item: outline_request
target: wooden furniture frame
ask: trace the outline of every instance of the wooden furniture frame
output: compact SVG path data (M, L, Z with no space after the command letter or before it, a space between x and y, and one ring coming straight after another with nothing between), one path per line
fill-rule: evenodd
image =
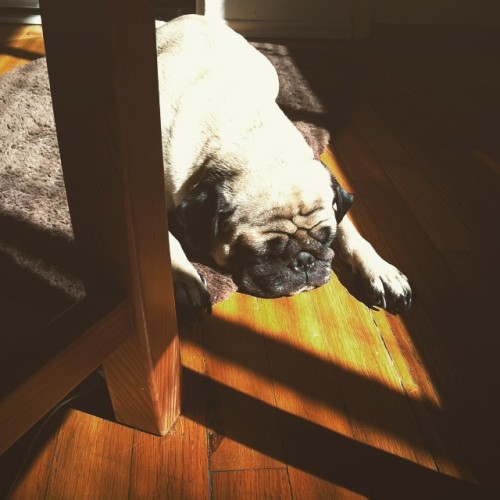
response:
M62 165L76 244L82 256L87 297L49 325L38 337L45 347L49 344L53 349L0 403L0 453L6 449L97 367L103 365L116 416L120 422L156 434L166 434L178 415L180 407L179 389L180 361L168 244L168 233L164 192L153 0L87 0L74 9L74 3L63 0L41 0L40 4L54 112Z

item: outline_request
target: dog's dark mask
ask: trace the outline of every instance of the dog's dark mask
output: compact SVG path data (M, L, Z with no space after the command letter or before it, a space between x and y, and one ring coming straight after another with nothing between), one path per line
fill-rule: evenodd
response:
M318 287L329 281L331 265L334 253L331 247L335 237L336 227L334 224L308 229L299 228L292 234L282 234L257 242L240 233L233 243L230 256L224 267L232 276L240 291L256 296L270 298L291 295ZM225 240L224 233L229 234L232 230L228 221L236 209L224 198L224 189L218 180L206 180L199 183L179 206L176 211L177 217L184 229L186 242L201 255L213 253L215 247ZM343 219L353 202L353 196L342 188L333 176L331 186L334 192L333 207L337 224Z

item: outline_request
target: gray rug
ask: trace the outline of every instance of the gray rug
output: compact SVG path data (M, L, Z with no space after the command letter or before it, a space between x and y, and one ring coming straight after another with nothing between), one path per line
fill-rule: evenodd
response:
M50 307L56 309L67 306L85 295L79 271L77 251L74 245L55 132L45 59L41 58L0 77L0 297ZM329 142L329 135L322 122L325 112L321 103L296 65L285 46L267 43L254 43L256 47L269 58L279 72L281 87L279 103L319 156ZM236 287L230 278L203 264L195 263L208 278L213 303L223 300L235 291Z

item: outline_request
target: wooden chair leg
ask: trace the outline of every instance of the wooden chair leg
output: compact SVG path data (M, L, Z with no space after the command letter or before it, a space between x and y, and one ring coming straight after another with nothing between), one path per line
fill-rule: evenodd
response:
M65 181L76 243L83 258L87 293L91 294L103 289L115 288L129 296L133 335L105 361L104 368L117 419L129 425L158 434L166 433L179 413L179 394L180 360L170 267L164 188L157 75L153 0L89 0L79 3L76 11L73 3L65 0L41 0L40 4L56 126Z

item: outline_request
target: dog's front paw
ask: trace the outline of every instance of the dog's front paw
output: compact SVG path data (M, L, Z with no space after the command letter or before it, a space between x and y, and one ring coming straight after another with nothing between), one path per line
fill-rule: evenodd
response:
M407 311L410 308L412 299L412 290L407 277L392 265L380 258L375 264L368 266L364 266L360 271L363 281L363 285L367 293L371 305L377 306L396 314Z
M203 313L211 313L211 302L209 293L207 289L205 278L197 273L193 268L193 272L179 271L174 271L173 276L174 290L177 318L179 325L190 325L197 321L201 320Z

